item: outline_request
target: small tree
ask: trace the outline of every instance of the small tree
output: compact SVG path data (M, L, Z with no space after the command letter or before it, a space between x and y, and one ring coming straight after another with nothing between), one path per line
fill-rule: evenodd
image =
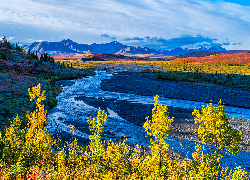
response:
M3 43L7 43L8 41L6 36L5 35L2 39Z
M101 137L101 135L104 131L104 125L107 119L107 114L99 108L99 109L98 113L97 118L93 118L93 119L88 118L87 122L90 124L89 128L92 133L93 134L89 136L90 142L89 147L92 153L93 159L95 161L101 161L101 159L100 159L103 155L104 151L104 147L100 139Z
M159 159L159 167L160 173L162 166L163 162L162 161L162 153L166 152L168 149L169 144L166 144L165 140L169 135L171 129L170 128L170 124L174 119L169 117L169 113L166 111L168 110L167 106L161 105L159 105L158 100L158 96L157 94L154 98L155 102L154 104L154 108L152 110L152 120L151 120L147 117L143 127L145 128L145 130L149 136L154 136L154 140L150 139L151 144L152 144L151 148L152 162L155 162L154 159Z
M224 110L225 106L221 104L221 100L218 105L219 106L213 106L211 102L205 109L204 104L201 112L195 108L193 113L191 113L197 117L193 120L195 120L195 124L196 124L200 125L197 131L200 138L202 138L202 143L205 144L211 142L209 143L214 143L218 150L222 150L226 148L230 153L234 154L239 151L236 145L237 144L241 141L242 141L241 137L242 133L236 129L233 128L229 126L228 118L227 117Z
M196 152L192 154L194 160L192 168L190 172L190 176L194 178L194 179L201 176L206 179L219 179L224 176L225 177L228 167L222 167L219 160L223 157L219 151L226 148L230 153L234 154L239 151L236 144L240 142L242 133L236 129L229 126L229 122L224 109L224 105L221 105L221 99L218 106L213 106L211 102L205 109L204 105L203 105L201 113L195 108L192 114L196 116L195 120L195 124L199 124L198 130L194 130L198 133L198 137L202 138L202 144L213 143L218 148L217 151L210 152L211 150L206 154L204 154L204 149L202 152L200 146L196 144Z

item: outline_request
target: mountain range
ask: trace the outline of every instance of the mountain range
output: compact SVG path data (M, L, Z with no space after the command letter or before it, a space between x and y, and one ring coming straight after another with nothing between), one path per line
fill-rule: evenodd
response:
M26 51L30 50L34 52L36 51L40 54L47 53L51 55L59 55L75 53L84 54L98 54L102 53L111 54L134 55L139 54L160 54L172 56L178 55L182 55L201 51L213 52L228 51L224 48L215 46L210 48L206 48L204 47L197 49L190 49L186 48L184 49L179 47L171 50L161 50L151 49L146 47L134 46L123 45L122 43L115 41L113 41L109 43L102 44L98 44L94 43L90 45L86 44L79 44L69 39L65 40L63 40L59 42L49 42L45 41L41 42L35 42L30 45L25 45L21 47Z

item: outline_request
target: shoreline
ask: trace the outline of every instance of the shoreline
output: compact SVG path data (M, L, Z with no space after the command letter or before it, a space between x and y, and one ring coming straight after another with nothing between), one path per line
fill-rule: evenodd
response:
M173 99L177 99L193 101L197 102L212 103L217 104L221 99L223 104L234 107L245 108L250 109L250 90L237 88L233 88L223 85L214 85L216 84L202 82L198 83L182 82L168 81L160 80L156 79L156 74L144 74L137 72L129 72L127 71L116 74L109 79L102 81L101 85L101 89L105 91L112 91L124 93L132 93L138 95L151 96L158 95L162 97Z
M146 117L151 115L153 105L147 105L139 103L134 103L124 100L112 101L112 99L99 99L92 97L81 96L76 98L76 100L81 100L85 103L96 108L100 107L107 112L107 108L109 108L116 112L119 116L137 125L142 126L145 121ZM192 114L193 109L188 109L172 107L168 106L168 111L171 117L175 117L174 121L171 125L171 131L170 136L195 142L199 141L199 139L194 131L198 127L194 123L194 118ZM138 73L138 70L128 70L127 72L117 73L113 75L110 79L103 80L101 83L101 89L106 91L115 92L119 92L132 93L132 89L130 83L136 81L130 81L128 80L121 82L122 78L127 78L131 77L131 72L134 73ZM239 148L240 150L250 152L250 133L249 129L250 125L250 120L241 118L229 117L228 116L230 125L242 131L243 133L243 141L240 143ZM153 83L158 80L153 79L152 74L138 74L138 76L132 76L133 78L144 83ZM75 83L69 80L59 82L60 85L65 86L69 86ZM137 94L140 90L142 95L146 90L142 87L135 85ZM139 80L143 75L143 81ZM148 94L153 92L146 91ZM104 70L109 71L109 68ZM118 76L120 78L114 78ZM165 82L159 81L163 83ZM156 87L156 89L160 87Z

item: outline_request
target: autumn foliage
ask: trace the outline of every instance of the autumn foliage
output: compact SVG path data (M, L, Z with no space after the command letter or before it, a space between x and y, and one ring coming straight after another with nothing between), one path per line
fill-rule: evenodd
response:
M212 64L217 64L224 65L228 64L235 65L250 65L250 53L245 53L241 52L243 53L225 54L217 54L204 57L192 57L182 58L178 58L170 62L175 63L193 63Z
M101 140L101 135L104 131L104 125L108 115L100 109L96 118L88 119L89 127L92 134L89 138L91 142L86 147L78 145L77 139L70 143L63 145L59 145L46 130L45 126L48 119L47 113L42 102L45 98L44 93L39 85L29 89L30 100L36 102L36 110L27 114L26 119L20 119L17 115L10 125L1 136L0 145L0 175L1 179L57 179L134 179L222 179L226 180L233 179L249 179L249 173L239 167L231 171L226 167L221 167L220 162L222 156L219 151L210 151L206 154L202 149L202 144L197 144L195 153L193 153L193 160L182 158L179 156L171 156L168 149L168 145L164 140L169 135L170 129L170 123L174 120L167 114L167 106L159 105L157 95L155 98L155 103L152 112L152 119L146 118L146 122L144 125L148 135L151 136L150 152L143 152L139 144L132 151L126 141L114 144L111 140L106 146ZM220 150L227 148L233 152L237 152L237 147L235 146L240 140L241 133L239 131L229 127L224 111L224 107L220 105L216 108L211 104L200 112L195 109L196 121L199 125L198 134L203 140L203 143L214 143ZM73 126L71 133L75 134ZM230 133L234 133L234 137L230 136Z

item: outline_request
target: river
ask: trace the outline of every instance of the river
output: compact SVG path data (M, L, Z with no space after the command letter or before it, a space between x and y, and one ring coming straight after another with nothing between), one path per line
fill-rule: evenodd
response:
M70 132L72 125L74 125L77 137L82 144L87 144L89 135L91 134L88 128L87 118L97 116L98 108L90 105L79 97L92 98L108 103L111 101L125 101L143 104L154 104L154 99L150 96L144 96L127 93L121 93L105 91L101 90L100 85L102 80L108 79L116 73L121 71L125 71L125 69L118 69L114 71L96 71L96 75L94 76L87 77L74 80L68 80L74 82L69 86L64 86L62 92L57 96L58 104L53 109L49 110L49 120L46 127L51 134L59 136L64 140L70 140L72 137ZM144 128L120 117L118 113L108 106L105 110L107 112L108 116L105 126L105 130L103 139L108 141L110 139L115 141L119 141L121 136L128 137L127 142L131 144L140 144L145 145L150 144L149 139L146 134ZM250 172L250 152L241 151L234 156L224 153L223 156L222 165L232 168L239 166L241 166ZM176 138L170 136L165 140L169 145L169 149L176 151L186 157L191 158L191 155L194 151L195 143L190 141ZM206 103L184 100L163 98L159 97L159 103L168 106L192 109L202 107L202 105L206 105ZM250 109L234 107L227 107L225 108L227 116L250 119Z

